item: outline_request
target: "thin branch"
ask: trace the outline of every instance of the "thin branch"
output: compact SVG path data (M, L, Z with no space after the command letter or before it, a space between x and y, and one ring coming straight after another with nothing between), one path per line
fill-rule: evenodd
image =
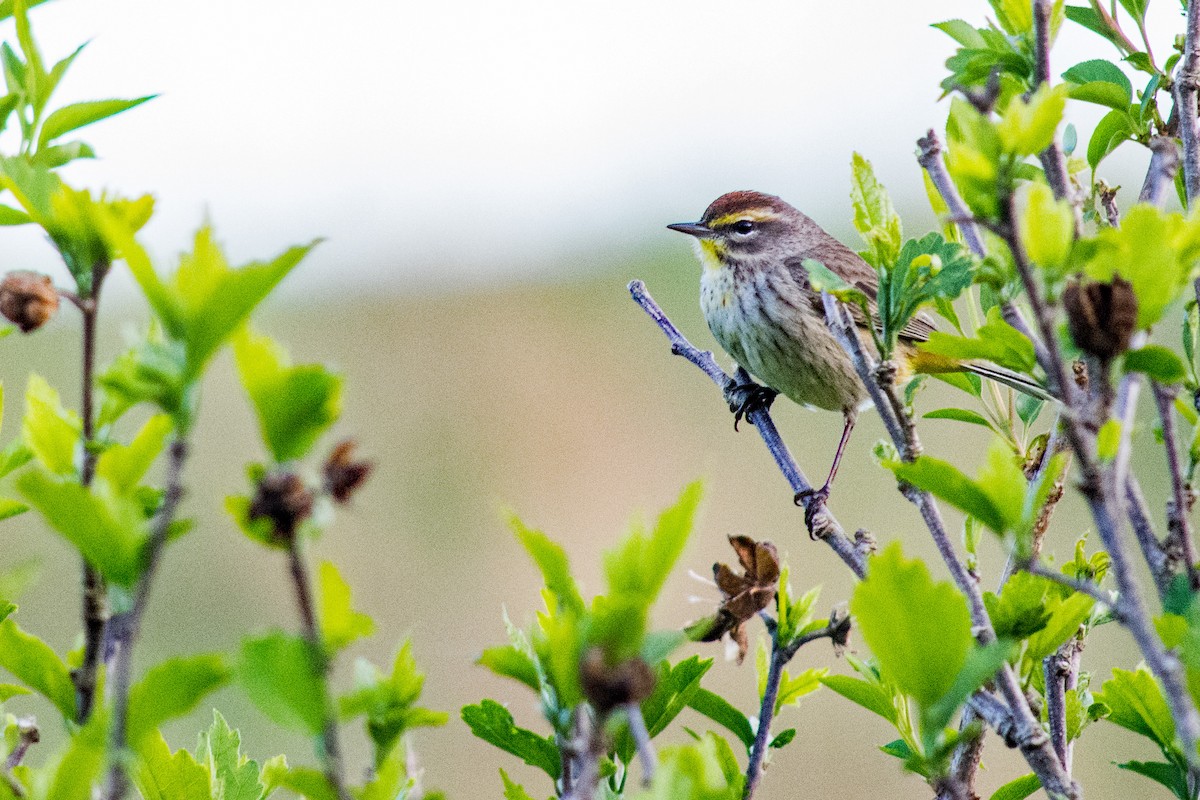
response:
M795 496L804 496L805 510L811 536L826 542L860 580L866 573L865 557L848 537L821 500L812 495L813 486L809 483L780 437L767 409L754 409L747 414L747 419L759 433ZM671 345L672 354L681 356L699 368L723 391L737 385L735 380L719 366L711 352L699 350L686 339L649 294L643 282L635 279L628 287L633 299L666 335Z
M888 369L879 369L865 350L846 307L826 292L822 292L827 325L849 355L870 395L896 448L909 461L922 450L915 429L905 413L897 416L896 410L900 405L894 381L884 382L889 376ZM1033 714L1010 666L1006 664L997 673L995 680L1010 710L1013 735L1027 761L1052 796L1079 797L1079 788L1070 779ZM928 493L902 483L901 492L918 508L955 583L967 599L973 626L981 643L987 644L996 639L978 584L957 556L934 498Z
M835 619L832 615L827 626L804 635L781 647L779 642L778 628L770 625L772 649L763 697L760 705L759 722L747 769L743 800L751 800L763 774L763 763L770 739L770 730L775 712L775 706L784 668L803 645L821 638L833 638L841 629L846 619Z
M10 771L21 763L30 746L40 741L40 732L33 717L24 717L16 720L19 735L19 739L6 759L3 765L3 770Z
M1090 597L1097 602L1110 609L1116 619L1123 620L1119 596L1105 590L1093 581L1077 579L1047 568L1041 564L1035 562L1022 567L1028 572Z
M325 697L325 719L321 733L322 753L325 775L340 800L350 800L351 796L346 786L343 758L339 739L337 722L328 690L328 677L332 666L318 625L310 579L297 538L293 537L287 550L289 573L295 592L303 636L319 665Z
M1183 56L1180 61L1175 80L1175 109L1179 134L1183 148L1183 166L1187 203L1190 208L1200 191L1200 133L1197 129L1197 95L1200 88L1200 3L1193 0L1187 3L1186 31Z
M1174 415L1175 391L1153 380L1151 385L1161 422L1163 441L1171 482L1172 495L1167 507L1168 530L1167 551L1179 551L1193 591L1200 588L1200 575L1197 571L1198 559L1189 517L1192 501L1179 455L1178 435Z
M186 440L174 438L169 446L166 485L162 502L152 522L146 549L146 566L135 587L133 604L129 611L111 621L112 628L113 665L109 674L113 684L113 719L111 731L111 751L122 754L127 744L127 717L132 668L132 648L138 637L153 581L159 567L168 532L183 496L182 472L189 452ZM117 757L110 771L106 797L110 800L123 800L129 788L128 761Z
M1043 659L1043 671L1047 717L1052 744L1062 763L1067 764L1067 748L1068 742L1066 716L1065 680L1070 667L1069 659L1064 658L1062 647L1056 652ZM1063 647L1073 646L1072 641Z
M1076 239L1082 234L1082 215L1081 204L1077 193L1073 191L1064 153L1056 130L1052 141L1039 156L1048 182L1058 200L1068 202L1072 210ZM1050 82L1050 22L1053 3L1049 0L1033 0L1033 14L1035 45L1035 88Z
M950 177L942 157L943 146L935 130L930 129L917 143L919 149L918 162L927 172L932 182L948 208L951 217L956 220L964 242L980 258L986 257L986 250L979 227L973 220L970 210L966 205Z
M635 743L637 753L642 766L642 782L644 786L650 785L654 776L656 764L656 759L650 735L638 702L631 702L624 705L631 737Z
M1064 430L1074 452L1081 476L1080 488L1089 506L1098 534L1111 559L1113 575L1120 595L1121 613L1150 670L1161 682L1188 760L1193 769L1200 769L1200 755L1197 751L1197 743L1200 739L1200 717L1191 701L1181 675L1182 667L1177 658L1164 649L1143 602L1132 564L1120 534L1115 499L1120 488L1114 483L1112 470L1101 472L1094 455L1094 437L1089 437L1077 414L1064 414ZM1041 294L1030 263L1012 224L1014 217L1013 198L1010 194L1002 205L1003 218L1001 227L1050 357L1042 365L1070 411L1080 409L1074 384L1068 380L1050 309Z
M1162 136L1154 136L1149 143L1152 154L1149 166L1138 200L1142 203L1148 203L1160 208L1164 206L1167 199L1173 192L1168 191L1173 187L1174 180L1180 165L1179 149L1173 138Z

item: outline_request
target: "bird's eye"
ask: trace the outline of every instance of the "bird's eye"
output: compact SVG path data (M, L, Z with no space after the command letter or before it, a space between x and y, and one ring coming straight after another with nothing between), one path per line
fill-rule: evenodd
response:
M755 226L754 221L744 219L736 222L732 227L735 232L742 235L746 235L750 233L754 230Z

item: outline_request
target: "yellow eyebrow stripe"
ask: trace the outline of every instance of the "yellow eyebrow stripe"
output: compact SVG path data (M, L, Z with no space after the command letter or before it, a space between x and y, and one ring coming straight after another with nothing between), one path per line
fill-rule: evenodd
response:
M715 219L708 223L710 228L715 228L730 225L740 220L764 221L777 219L778 215L774 211L764 208L757 208L755 209L747 209L732 213L723 215Z

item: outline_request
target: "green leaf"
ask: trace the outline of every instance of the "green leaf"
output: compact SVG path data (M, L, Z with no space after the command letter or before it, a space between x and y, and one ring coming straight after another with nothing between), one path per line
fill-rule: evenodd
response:
M242 382L255 407L264 440L276 461L283 462L301 458L308 454L317 440L340 416L342 379L319 365L292 366L286 352L274 339L245 330L234 338L234 350Z
M1130 116L1128 110L1122 111L1113 110L1104 116L1096 126L1088 145L1087 160L1090 167L1094 171L1098 168L1099 164L1121 144L1131 138L1136 132L1136 126Z
M524 684L535 691L540 691L540 683L537 667L529 656L511 645L506 645L485 649L476 662L492 671L496 675L513 679Z
M1172 351L1161 345L1150 344L1138 349L1126 352L1124 362L1124 371L1129 372L1138 372L1147 374L1152 380L1162 384L1174 384L1183 382L1187 376L1187 371L1181 359Z
M1076 634L1080 625L1089 618L1095 602L1090 596L1079 593L1074 593L1066 599L1050 606L1050 616L1045 627L1041 630L1029 637L1026 654L1029 659L1039 660L1057 651L1059 647Z
M374 634L374 622L370 616L354 610L351 605L351 590L349 585L342 577L333 563L327 561L321 563L319 570L320 601L319 616L321 633L324 645L331 654L344 648L357 639Z
M936 736L941 733L969 697L985 683L993 678L1004 665L1012 649L1011 643L1000 638L985 646L976 646L971 648L963 666L949 690L932 706L925 711L921 724L927 750L932 751L936 746Z
M1074 239L1074 219L1071 207L1068 203L1056 200L1052 190L1044 184L1034 182L1029 187L1019 221L1020 236L1026 247L1028 257L1037 265L1058 274L1066 265Z
M139 578L144 566L144 547L148 535L143 507L135 497L115 494L100 480L90 490L72 481L58 478L41 469L30 469L18 476L15 482L18 490L29 503L41 513L50 527L78 549L87 561L109 580L121 586L129 587Z
M1062 75L1063 79L1074 85L1070 89L1070 98L1103 105L1127 113L1132 102L1133 94L1132 84L1129 79L1117 65L1102 59L1097 59L1083 62L1072 67Z
M560 606L569 613L583 615L586 607L576 582L570 571L569 561L564 549L542 532L528 527L514 515L509 515L509 524L514 534L532 558L541 572L546 587L556 599Z
M976 49L985 49L987 45L982 35L972 24L960 19L955 19L940 23L936 23L931 26L944 32L965 48Z
M883 675L924 708L931 707L947 694L965 663L973 642L970 618L964 599L950 583L935 583L922 561L905 559L897 541L870 559L867 577L856 588L850 605L864 639L878 659Z
M27 224L33 221L28 214L19 210L4 205L0 205L0 226L11 226Z
M189 714L206 695L226 684L231 674L221 654L205 654L172 658L150 669L143 678L130 691L128 713L128 740L133 747L140 751L148 739L156 733L158 727L168 720Z
M289 769L278 778L277 785L281 788L285 788L310 800L339 800L339 795L323 772L308 767L295 767Z
M1175 735L1175 724L1161 690L1151 673L1144 667L1140 667L1134 672L1114 668L1112 677L1103 684L1101 692L1096 695L1096 700L1108 706L1110 710L1107 720L1148 738L1165 750L1171 749Z
M1200 220L1183 218L1180 214L1163 212L1150 204L1138 204L1129 209L1123 216L1120 228L1104 228L1098 231L1094 239L1086 243L1082 253L1084 273L1095 280L1109 283L1116 274L1130 282L1137 300L1138 329L1148 328L1160 320L1166 308L1177 299L1190 282L1191 271L1200 255Z
M958 421L981 426L990 429L994 430L992 424L984 417L977 412L958 408L944 408L931 411L924 414L922 418L929 419L946 419Z
M160 732L152 730L139 751L140 760L134 778L135 784L145 800L212 800L209 770L199 763L191 753L182 749L172 755L167 743Z
M782 748L791 742L795 737L798 731L794 728L790 728L781 732L773 739L769 742L768 747L778 749Z
M93 786L106 762L106 727L101 723L93 722L85 725L71 737L66 752L58 762L44 797L56 800L93 800ZM103 720L104 715L96 714L91 720Z
M875 266L885 265L893 262L900 249L903 240L901 222L893 207L886 190L877 180L871 163L857 152L852 157L851 199L854 210L854 225L868 246L868 262Z
M1021 98L1015 98L1009 103L996 127L1002 145L1005 150L1020 156L1034 155L1046 149L1052 142L1058 125L1062 119L1067 97L1066 85L1051 86L1044 82L1027 101Z
M990 800L1023 800L1041 788L1041 782L1036 774L1031 773L1004 784L990 796Z
M1027 34L1033 30L1033 18L1031 4L1016 0L989 0L998 22L1007 34L1014 35Z
M1122 424L1120 419L1110 418L1101 427L1097 434L1097 441L1096 445L1097 457L1103 462L1110 462L1116 457L1121 441Z
M982 380L980 376L973 373L953 372L951 373L933 373L933 377L977 398L981 397L982 387Z
M412 654L411 645L407 640L394 658L391 675L386 675L362 658L355 664L355 691L339 699L339 710L342 718L347 719L366 714L367 720L367 731L375 747L375 767L380 767L386 760L405 731L413 728L444 725L448 716L441 712L435 712L416 706L424 683L424 676L419 670Z
M821 684L821 679L827 675L828 670L824 668L813 668L792 676L785 670L782 673L775 705L776 714L785 706L798 704L800 698L817 690Z
M1107 25L1097 12L1086 6L1066 6L1064 10L1067 18L1100 35L1114 44L1118 43L1117 36Z
M1120 0L1121 5L1134 20L1140 22L1144 21L1145 14L1150 0Z
M523 787L511 780L506 772L502 768L499 770L504 786L504 800L533 800L533 798L525 791Z
M660 514L651 532L636 527L614 548L604 554L604 568L609 592L593 602L589 641L604 648L611 663L620 662L638 654L641 649L649 611L682 551L692 530L694 519L702 494L702 483L695 482L685 487L677 503Z
M44 121L38 140L38 149L62 135L133 108L155 97L151 95L131 100L108 100L83 102L71 104L58 109L49 115Z
M1168 788L1181 800L1190 800L1193 794L1189 787L1188 775L1176 765L1162 762L1129 761L1117 764L1119 768L1139 774L1152 780Z
M913 462L884 462L885 466L892 470L896 477L924 491L928 491L975 518L994 531L1001 534L1007 530L1011 520L1005 508L997 505L991 494L948 462L928 456L921 456Z
M1044 629L1051 618L1051 613L1047 606L1050 585L1048 580L1024 571L1017 571L1009 579L998 596L990 592L984 593L984 601L997 636L1015 640L1024 639Z
M541 769L554 779L558 779L561 769L559 749L552 738L540 736L530 731L516 726L510 713L497 702L485 699L478 705L467 706L462 709L462 718L475 736L521 759L527 764Z
M665 729L691 701L700 688L700 681L713 664L712 660L692 656L672 666L663 661L657 666L655 688L649 697L642 701L641 706L644 721L650 736L655 737ZM616 736L615 749L619 757L626 763L631 760L635 751L635 744L627 729L622 731Z
M925 352L960 360L985 360L1022 373L1030 373L1036 365L1036 358L1032 342L1025 336L1002 319L999 309L989 310L986 323L978 328L975 337L961 337L934 331L927 342L921 344L920 349Z
M262 782L258 763L241 754L241 740L239 732L230 728L224 717L214 708L213 722L207 731L201 733L197 753L209 766L217 790L215 794L222 800L263 800L269 792Z
M78 415L64 408L58 392L37 374L31 374L28 380L25 398L26 408L22 431L25 444L39 461L49 470L59 475L73 475L76 471L76 452L81 436L82 425Z
M742 793L742 779L736 761L727 743L709 732L693 744L664 749L650 789L630 795L630 800L740 800Z
M134 489L143 478L165 446L167 439L173 428L171 418L164 414L157 414L148 419L129 445L113 444L107 447L97 460L96 474L107 480L114 490L120 493L126 493Z
M49 646L35 635L25 632L9 617L0 622L0 665L32 689L50 700L66 719L74 721L76 712L75 688L66 665Z
M688 701L689 707L732 732L745 745L748 753L754 742L755 734L749 718L721 696L700 686L691 696Z
M247 695L259 710L278 724L316 735L322 730L326 719L325 691L319 656L305 640L278 631L264 636L243 640L239 677Z

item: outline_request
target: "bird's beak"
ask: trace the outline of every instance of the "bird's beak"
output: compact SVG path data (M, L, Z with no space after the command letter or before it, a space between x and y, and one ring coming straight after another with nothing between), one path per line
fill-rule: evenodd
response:
M710 238L715 235L712 229L700 222L693 223L678 223L667 225L666 228L676 231L701 239Z

